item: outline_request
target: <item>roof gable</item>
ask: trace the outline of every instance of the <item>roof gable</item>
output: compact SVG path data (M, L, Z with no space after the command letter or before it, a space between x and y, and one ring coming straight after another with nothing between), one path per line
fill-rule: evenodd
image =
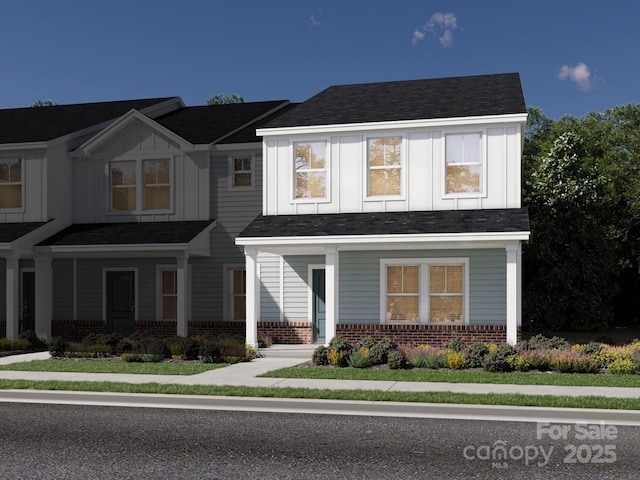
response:
M501 115L527 113L519 75L515 73L401 81L334 86L328 88L265 125L264 128L296 127L361 123L368 123Z

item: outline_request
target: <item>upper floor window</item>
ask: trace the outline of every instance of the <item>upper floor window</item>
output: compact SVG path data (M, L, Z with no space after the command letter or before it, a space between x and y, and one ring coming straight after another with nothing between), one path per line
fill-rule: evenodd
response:
M446 135L445 152L446 171L445 188L446 194L454 194L481 193L481 174L482 166L481 143L481 133L466 133L464 134L456 134Z
M144 210L167 210L171 208L171 161L167 159L113 161L109 163L110 187L110 210L117 212Z
M382 138L368 139L367 147L368 189L368 196L378 196L401 195L402 191L402 173L401 150L402 137L386 137Z
M149 210L166 210L170 208L170 162L167 158L160 160L147 160L143 161L144 177L144 209Z
M252 155L245 155L243 156L232 156L230 159L230 187L233 188L254 187L254 160Z
M22 160L19 158L5 158L0 160L0 208L21 208L22 204Z
M327 187L326 183L327 175L326 150L326 142L321 141L317 142L294 143L294 199L323 199L327 198Z

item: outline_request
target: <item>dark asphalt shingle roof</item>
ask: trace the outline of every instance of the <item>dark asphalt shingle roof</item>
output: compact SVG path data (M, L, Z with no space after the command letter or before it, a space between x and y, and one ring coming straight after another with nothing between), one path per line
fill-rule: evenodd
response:
M529 218L527 208L514 209L462 210L454 211L373 212L367 213L287 215L259 216L240 233L239 237L280 237L368 235L438 234L498 232L529 232Z
M275 112L237 132L225 138L219 143L224 144L247 143L261 143L263 138L256 135L256 130L280 115L299 104L289 104Z
M445 118L526 113L526 108L519 73L500 74L415 80L333 86L328 88L281 116L266 124L266 128L344 124Z
M45 222L28 222L24 223L6 223L0 224L0 243L10 243L27 234L45 225Z
M254 123L255 119L288 102L284 100L276 101L254 102L186 107L157 118L157 122L193 144L208 144L213 142L241 127ZM254 133L250 141L261 141L261 138L255 137L255 126L250 126L246 129Z
M189 242L211 224L214 220L204 221L149 222L108 223L94 224L74 224L40 243L39 246L64 246L102 245L167 244L185 244Z
M140 110L176 97L157 98L93 103L91 103L0 110L0 144L47 141L120 117L132 109Z

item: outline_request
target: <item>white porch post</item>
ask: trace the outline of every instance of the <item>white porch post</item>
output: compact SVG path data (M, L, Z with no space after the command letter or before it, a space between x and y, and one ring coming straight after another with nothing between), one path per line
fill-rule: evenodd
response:
M20 280L19 271L19 260L17 256L8 256L6 259L6 338L13 340L18 339L19 329Z
M52 306L53 296L52 291L53 285L52 262L51 257L45 256L35 256L35 333L40 337L51 339L52 330Z
M189 301L190 292L188 278L188 262L189 256L186 252L182 255L178 255L176 258L177 263L176 267L177 293L177 335L183 337L188 337Z
M258 348L258 334L257 325L259 314L259 304L260 284L258 276L257 259L257 250L245 248L246 287L246 343Z
M325 250L325 309L326 313L325 324L325 345L328 345L331 340L336 334L336 327L338 320L338 299L339 301L338 287L339 255L337 249L333 248L329 248Z
M517 329L521 314L520 282L521 270L520 261L521 257L519 254L520 246L519 242L506 246L506 288L506 307L506 317L507 327L506 342L514 346L517 342Z

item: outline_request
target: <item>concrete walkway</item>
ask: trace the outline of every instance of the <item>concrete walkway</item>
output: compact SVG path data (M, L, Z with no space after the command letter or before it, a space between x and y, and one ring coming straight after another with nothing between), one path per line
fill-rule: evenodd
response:
M137 384L146 383L226 386L281 387L338 390L374 390L408 392L445 392L482 394L489 393L536 395L591 396L619 398L640 398L640 388L556 386L495 384L375 381L266 378L260 378L256 376L276 369L295 366L310 360L315 345L275 345L260 351L264 356L247 363L240 363L190 376L165 375L93 374L81 373L49 372L0 371L0 379L17 380L103 381ZM50 358L47 352L19 355L0 358L0 365Z

